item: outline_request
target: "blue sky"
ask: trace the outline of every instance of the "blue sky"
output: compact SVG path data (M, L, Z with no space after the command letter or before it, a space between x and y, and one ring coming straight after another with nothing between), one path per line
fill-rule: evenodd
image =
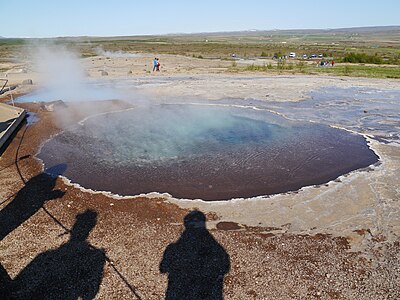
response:
M45 37L68 36L107 36L153 34L231 31L254 29L292 29L333 28L367 26L400 25L400 0L342 0L328 1L286 0L282 1L254 0L235 1L217 0L190 1L170 0L137 1L133 0L36 0L0 0L0 36L11 37Z

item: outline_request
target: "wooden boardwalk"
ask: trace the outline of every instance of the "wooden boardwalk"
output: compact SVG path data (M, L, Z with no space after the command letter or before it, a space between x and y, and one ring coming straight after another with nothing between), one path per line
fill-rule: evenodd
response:
M0 103L0 149L3 146L17 128L18 126L25 117L26 113L24 109L16 107L6 104Z

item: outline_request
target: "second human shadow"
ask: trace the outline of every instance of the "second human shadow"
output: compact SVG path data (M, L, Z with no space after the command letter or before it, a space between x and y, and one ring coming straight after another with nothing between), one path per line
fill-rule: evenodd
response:
M230 259L228 254L225 250L214 238L205 227L206 217L202 212L195 210L186 215L184 219L184 223L185 229L178 241L167 246L160 264L160 273L168 273L168 287L166 292L165 299L169 300L174 299L223 299L223 282L225 274L229 272L230 268Z

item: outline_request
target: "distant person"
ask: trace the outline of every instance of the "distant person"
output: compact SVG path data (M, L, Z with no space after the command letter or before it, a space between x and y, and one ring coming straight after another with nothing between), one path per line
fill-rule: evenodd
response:
M158 57L157 60L156 71L160 71L160 63Z
M230 260L229 256L225 250L214 238L206 228L205 224L206 218L202 212L195 210L186 215L184 219L184 223L185 229L178 241L167 246L160 264L160 273L168 273L168 284L165 299L170 300L174 299L178 300L185 299L196 300L204 299L223 300L223 284L224 276L230 271Z
M331 66L333 67L335 63L333 59L331 62Z
M157 70L158 60L157 58L154 58L153 63L153 72Z

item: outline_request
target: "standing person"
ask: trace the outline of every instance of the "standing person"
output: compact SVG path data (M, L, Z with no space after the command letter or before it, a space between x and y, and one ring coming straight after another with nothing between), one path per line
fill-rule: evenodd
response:
M331 62L332 67L333 67L335 63L333 59Z
M158 59L156 58L154 58L153 63L153 73L156 69L157 70Z
M157 60L156 71L160 71L160 63L158 57Z

